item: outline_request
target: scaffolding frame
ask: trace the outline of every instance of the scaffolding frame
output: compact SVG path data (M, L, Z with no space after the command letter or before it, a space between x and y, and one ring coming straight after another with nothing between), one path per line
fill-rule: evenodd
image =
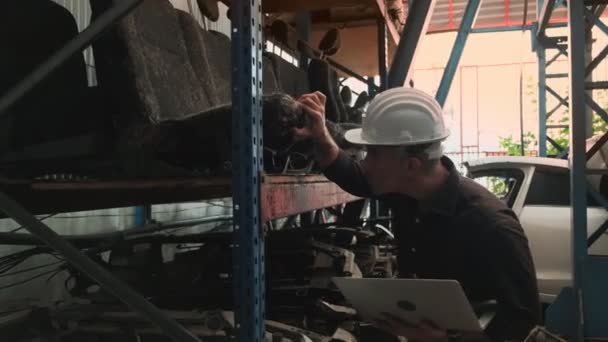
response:
M608 139L608 132L594 145L590 151L586 151L586 140L590 134L590 108L608 122L608 116L587 91L594 89L605 89L606 81L591 82L587 80L593 70L608 54L608 47L604 48L597 56L588 63L586 53L587 44L593 25L599 28L608 35L608 28L599 20L599 16L605 11L606 5L599 1L567 1L568 19L568 35L564 37L551 37L547 35L547 29L551 14L556 5L556 0L538 0L539 8L542 4L542 11L538 17L538 22L533 29L533 45L536 49L539 65L539 151L542 156L546 156L546 142L550 143L561 150L557 157L568 157L570 172L572 270L573 280L572 287L564 288L555 301L547 310L547 320L546 324L549 329L574 341L583 341L588 339L608 336L608 328L603 320L608 306L608 295L599 289L608 287L608 277L604 274L608 267L608 259L588 254L588 248L608 229L608 222L604 223L588 237L587 194L592 196L608 210L608 201L590 187L586 176L591 173L587 168L587 161ZM548 136L547 129L555 128L547 124L547 119L564 105L569 109L570 146L560 146ZM560 95L546 84L547 79L569 77L569 96ZM567 74L548 74L545 69L562 55L568 58L569 66ZM558 99L559 105L547 112L546 103L546 92ZM546 54L548 49L557 50L556 55L547 61ZM601 169L601 174L608 174Z

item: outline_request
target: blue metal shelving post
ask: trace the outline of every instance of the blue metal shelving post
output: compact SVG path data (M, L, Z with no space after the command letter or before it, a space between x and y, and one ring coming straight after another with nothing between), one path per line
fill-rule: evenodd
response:
M585 31L584 4L580 1L570 1L568 7L568 17L569 27L568 34L569 46L570 102L570 113L571 117L570 130L570 154L572 219L572 251L573 285L575 304L574 310L577 321L577 328L574 337L576 341L584 341L585 334L584 327L584 316L585 302L583 294L583 283L584 271L587 255L587 213L586 160L585 154L586 150L586 119L585 64Z
M233 108L232 117L233 208L234 212L233 275L235 324L236 342L262 342L264 335L265 295L264 242L260 211L260 184L262 180L262 63L262 9L260 0L234 0L231 7L232 15L232 104Z

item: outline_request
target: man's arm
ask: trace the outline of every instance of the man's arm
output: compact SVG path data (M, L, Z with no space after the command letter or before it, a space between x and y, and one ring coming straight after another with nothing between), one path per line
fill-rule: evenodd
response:
M336 183L344 190L356 196L363 197L371 197L372 193L369 185L363 173L361 164L349 157L344 151L340 151L333 163L323 170L324 175L330 180Z
M341 151L331 136L325 124L325 97L321 92L316 92L311 94L306 94L299 98L298 101L302 107L306 115L305 126L301 128L294 128L294 136L299 140L304 140L311 139L314 145L314 157L326 176L346 191L354 195L362 197L367 197L371 196L371 191L359 163L354 160Z
M497 295L497 310L496 315L487 328L485 333L493 340L523 340L540 320L540 301L535 269L527 239L519 222L511 211L500 211L493 228L488 230L484 240L487 252L488 270L493 276L493 281Z

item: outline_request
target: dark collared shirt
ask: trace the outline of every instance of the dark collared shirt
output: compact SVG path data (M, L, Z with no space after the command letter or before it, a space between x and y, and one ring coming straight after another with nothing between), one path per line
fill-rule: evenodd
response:
M523 340L540 319L540 305L535 270L526 236L514 212L490 192L472 180L461 176L450 159L444 156L440 161L449 172L448 180L423 209L415 199L400 195L391 195L381 197L393 211L393 224L399 247L398 261L400 277L413 277L431 279L454 279L459 281L471 303L497 300L497 314L485 331L488 338L494 341ZM341 152L337 160L324 171L325 175L346 191L361 197L371 197L370 188L359 164Z

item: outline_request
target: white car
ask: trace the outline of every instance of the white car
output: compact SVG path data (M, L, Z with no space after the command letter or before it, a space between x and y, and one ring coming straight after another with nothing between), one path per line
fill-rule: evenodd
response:
M542 303L551 303L563 287L571 285L572 279L571 256L571 217L569 168L567 160L535 157L494 157L472 161L465 163L466 175L486 187L507 204L518 216L528 238L536 269L541 299ZM588 237L608 219L608 211L591 196L587 196ZM608 256L608 234L602 234L589 250L589 254L595 255ZM587 177L591 187L600 193L608 194L608 176L593 175ZM598 152L588 163L589 168L606 168L606 163Z

